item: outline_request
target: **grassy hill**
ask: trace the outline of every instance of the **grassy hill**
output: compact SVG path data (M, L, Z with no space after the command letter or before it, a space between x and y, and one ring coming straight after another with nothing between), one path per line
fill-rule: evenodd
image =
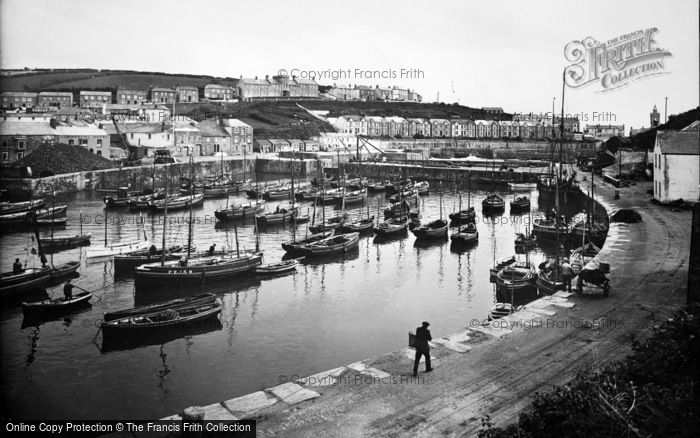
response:
M0 76L0 89L11 91L42 91L46 90L59 91L77 91L83 89L114 89L120 86L147 90L153 86L168 87L172 88L178 85L189 85L201 87L209 83L216 83L233 86L237 83L237 79L231 78L224 78L202 75L172 74L157 72L147 72L81 69L82 70L56 70L38 71Z
M14 167L19 168L30 166L35 177L94 170L113 168L115 163L106 158L97 155L88 151L85 147L73 145L56 144L54 145L46 145L34 150L23 158L14 163Z
M700 107L675 115L669 116L669 120L667 122L649 130L631 137L631 146L636 149L653 149L655 142L657 131L672 130L679 130L684 128L693 122L700 119Z

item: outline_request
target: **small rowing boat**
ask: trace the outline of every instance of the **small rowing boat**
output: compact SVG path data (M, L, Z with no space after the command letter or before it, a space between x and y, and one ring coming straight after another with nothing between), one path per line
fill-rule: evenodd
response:
M184 308L200 305L210 304L216 302L216 295L209 293L205 293L184 298L180 298L158 303L110 312L105 313L102 319L106 322L151 313L155 313L169 309L178 310Z
M92 292L84 291L74 295L71 299L63 297L33 302L22 302L22 309L25 314L31 313L50 312L55 312L66 311L75 308L87 305L92 296Z
M222 306L218 299L211 303L194 305L175 310L171 308L156 312L137 315L103 322L101 326L102 330L106 332L132 332L144 330L156 330L165 328L190 326L194 322L201 321L216 316L221 312Z
M261 265L256 267L255 270L256 273L262 275L271 275L275 274L286 273L295 270L298 263L298 259L292 259L279 262Z

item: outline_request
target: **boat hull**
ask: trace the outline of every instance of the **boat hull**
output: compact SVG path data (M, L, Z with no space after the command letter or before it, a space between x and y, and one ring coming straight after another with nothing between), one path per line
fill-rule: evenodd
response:
M174 262L169 262L163 266L156 264L143 265L136 268L136 278L135 285L138 290L144 287L179 287L187 285L198 285L232 278L251 271L261 264L262 254L247 255L235 258L205 257L197 261L193 260L191 265L181 266Z

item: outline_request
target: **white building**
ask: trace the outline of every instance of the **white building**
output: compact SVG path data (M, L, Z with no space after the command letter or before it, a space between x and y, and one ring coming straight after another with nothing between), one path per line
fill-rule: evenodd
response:
M689 200L700 200L700 145L698 141L698 133L691 131L658 131L656 137L653 156L654 160L654 198L661 202L668 202L680 199Z

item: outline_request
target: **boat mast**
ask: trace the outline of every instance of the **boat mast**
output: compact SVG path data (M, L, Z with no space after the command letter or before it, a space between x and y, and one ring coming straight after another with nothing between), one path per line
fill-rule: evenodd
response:
M161 266L164 266L165 258L166 250L165 252L166 244L166 239L167 217L168 197L167 195L169 182L169 178L166 178L165 189L166 195L164 201L163 231L162 238L162 247ZM170 165L167 165L168 173L170 169Z
M457 215L458 227L458 234L461 233L461 220L460 216L462 209L462 197L461 190L459 190L459 207Z
M53 239L54 241L54 233L55 211L55 192L52 186L52 199L51 220L51 248L53 249L54 244ZM55 251L51 251L51 264L53 267L53 252Z
M187 257L189 258L191 254L192 240L192 230L193 226L192 221L192 206L194 195L193 165L193 155L190 155L190 189L189 212L188 235L188 240Z
M560 125L560 137L559 160L559 176L555 187L556 205L556 213L557 217L555 218L557 242L556 251L556 268L558 273L559 269L560 235L559 236L560 226L559 222L560 220L560 211L559 188L562 177L562 159L564 135L564 106L565 88L566 84L565 79L566 70L564 70L562 80L563 78L562 89L562 105ZM557 274L557 278L560 276Z
M104 243L105 249L108 245L107 244L107 224L108 220L109 204L107 198L104 199L105 205L105 215L104 234Z

